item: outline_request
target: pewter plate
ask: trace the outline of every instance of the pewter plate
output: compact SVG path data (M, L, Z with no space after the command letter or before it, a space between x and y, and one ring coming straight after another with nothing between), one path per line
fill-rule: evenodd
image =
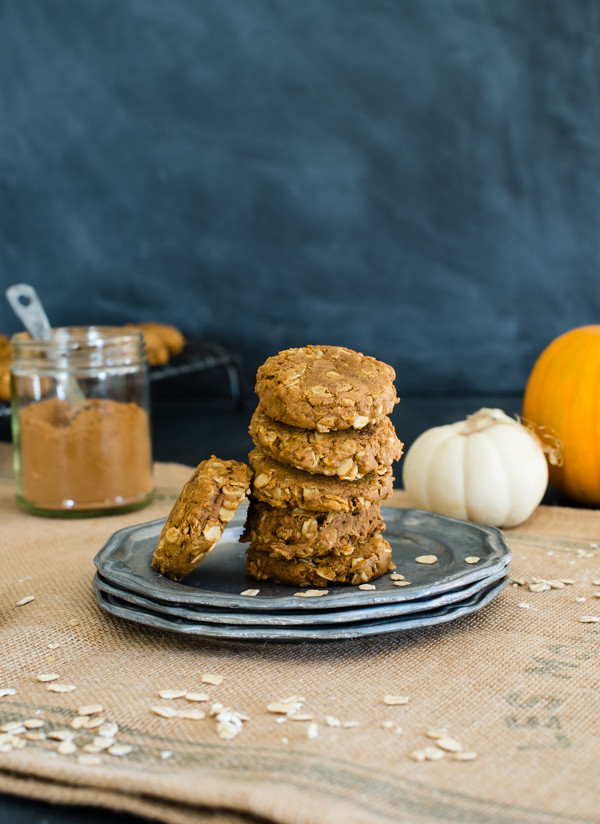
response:
M382 507L382 514L387 526L385 536L392 548L392 559L410 585L397 588L388 575L376 580L376 590L363 591L349 585L330 586L328 595L320 598L300 598L293 596L297 588L265 582L258 582L245 576L245 546L238 541L245 518L245 507L240 507L215 548L182 583L173 582L153 569L150 563L165 519L161 519L122 529L114 533L94 559L99 573L110 583L152 600L188 607L205 607L257 612L288 611L316 611L386 604L426 599L502 573L512 557L500 530L419 510ZM425 565L415 562L417 556L435 554L439 560L434 564ZM253 598L240 593L249 588L259 588L259 594ZM479 563L470 565L465 562L467 556L479 556Z
M319 624L342 624L400 616L428 611L467 600L485 588L500 581L507 573L504 567L500 572L462 587L425 599L371 605L362 607L358 605L354 608L326 610L301 610L260 612L238 611L227 609L196 607L188 607L153 600L116 586L107 581L97 572L94 579L94 589L148 612L186 620L213 624L279 626L291 626Z
M501 580L459 604L449 605L415 615L340 625L313 625L309 627L246 626L213 624L172 618L139 609L116 597L96 589L96 594L100 607L111 615L156 629L169 631L200 638L233 641L253 641L292 642L344 640L405 631L445 623L473 613L483 608L505 587L509 579L505 575Z

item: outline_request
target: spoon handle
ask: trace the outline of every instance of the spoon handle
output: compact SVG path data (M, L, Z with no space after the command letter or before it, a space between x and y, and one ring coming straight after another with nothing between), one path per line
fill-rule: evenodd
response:
M34 288L28 284L16 284L9 287L5 293L9 304L24 326L34 340L49 340L52 336L51 325L37 294Z

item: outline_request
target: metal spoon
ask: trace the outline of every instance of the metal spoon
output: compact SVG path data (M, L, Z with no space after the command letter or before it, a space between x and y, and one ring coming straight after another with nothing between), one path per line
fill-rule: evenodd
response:
M38 340L50 340L52 336L52 328L46 313L35 289L30 284L16 284L9 287L6 291L6 297L11 307L33 339Z
M15 313L19 318L27 331L34 340L51 340L53 336L51 324L35 289L31 285L22 283L9 286L5 293L8 302ZM57 394L74 406L86 399L78 384L76 378L66 377L57 381Z

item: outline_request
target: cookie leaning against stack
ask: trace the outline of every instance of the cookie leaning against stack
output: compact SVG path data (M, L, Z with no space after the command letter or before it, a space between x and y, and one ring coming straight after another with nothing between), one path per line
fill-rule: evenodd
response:
M277 583L323 587L333 582L362 584L385 573L391 565L391 549L380 533L385 529L380 512L381 501L392 495L393 478L391 464L402 455L402 446L388 417L397 401L393 368L373 358L345 348L330 346L308 346L284 351L266 361L258 370L256 388L260 401L248 429L257 447L248 456L254 473L247 519L241 540L248 542L246 573L257 580L271 579Z

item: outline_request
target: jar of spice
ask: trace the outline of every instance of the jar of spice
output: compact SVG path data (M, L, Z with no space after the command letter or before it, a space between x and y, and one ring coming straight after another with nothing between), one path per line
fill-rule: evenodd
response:
M13 362L11 372L14 463L18 503L26 511L42 515L68 517L99 515L137 509L149 503L153 495L152 459L149 414L149 391L147 367L141 331L112 327L70 327L54 329L50 340L33 340L25 332L12 336Z

